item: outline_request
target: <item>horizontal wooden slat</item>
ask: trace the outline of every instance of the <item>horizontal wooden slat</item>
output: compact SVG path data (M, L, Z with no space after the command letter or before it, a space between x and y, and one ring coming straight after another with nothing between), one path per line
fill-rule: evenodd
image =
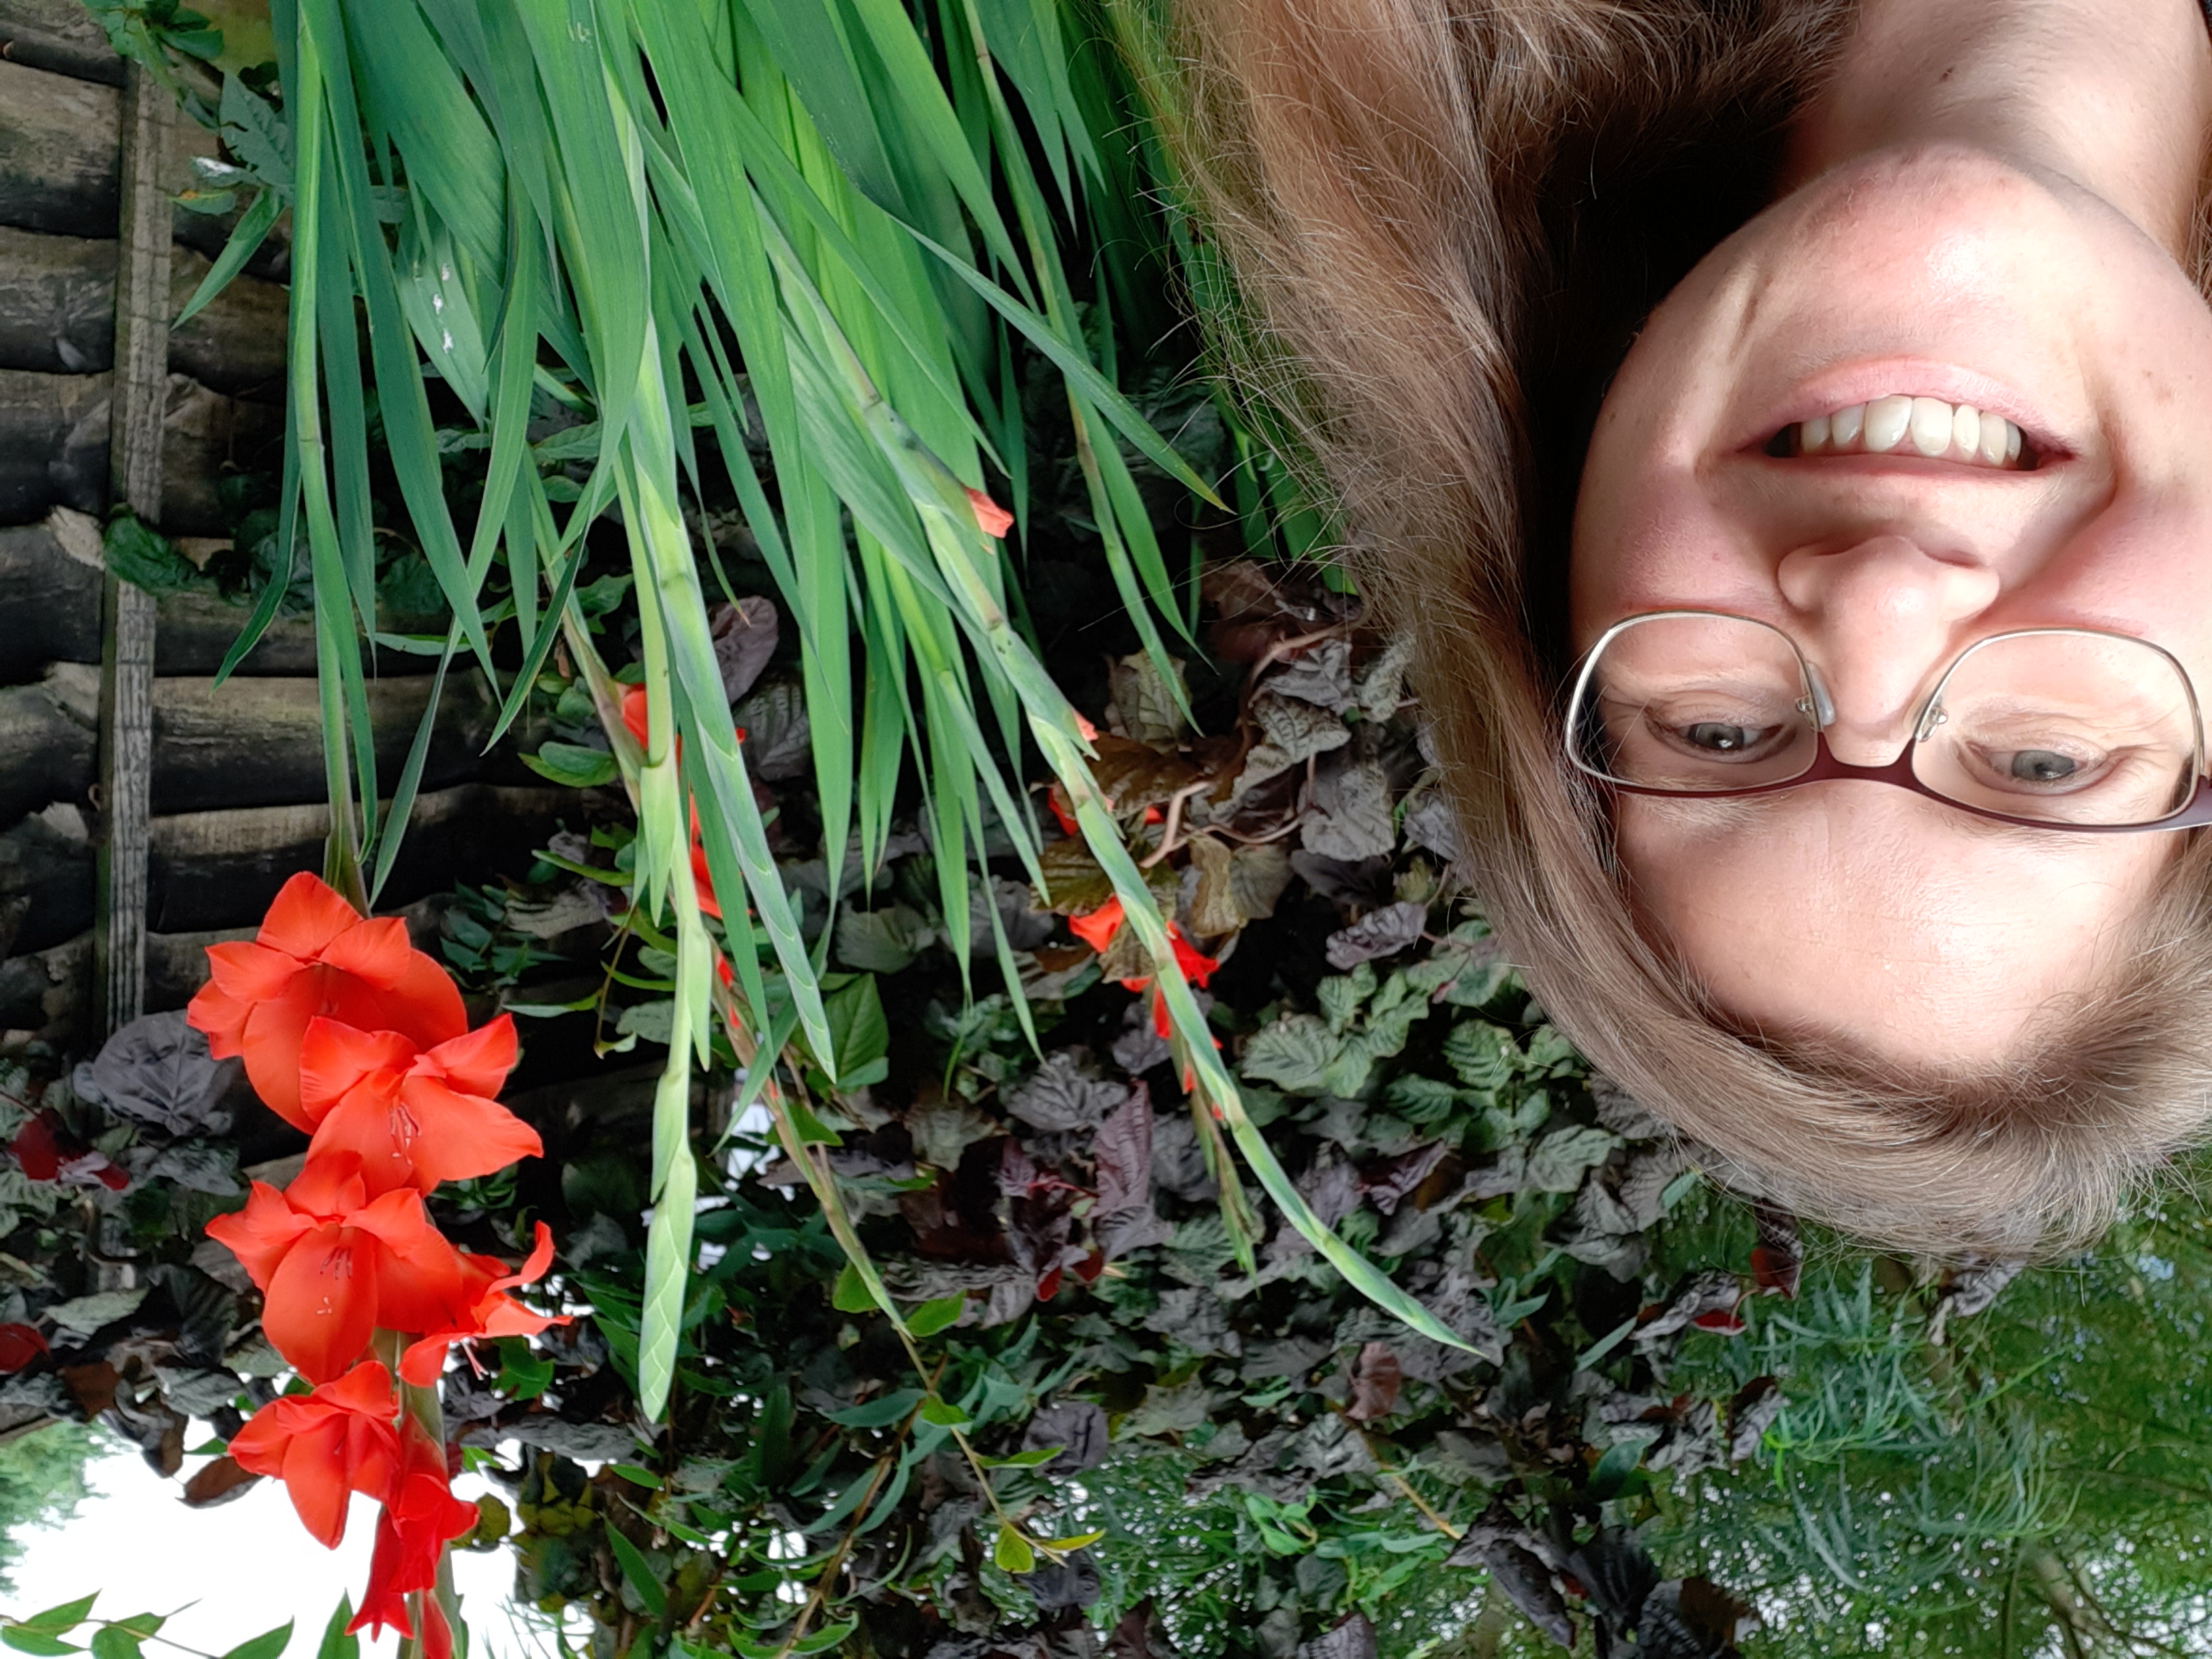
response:
M233 808L156 817L151 823L149 919L155 931L178 933L246 926L258 919L284 880L298 871L319 869L329 820L325 805ZM383 899L387 906L408 904L428 893L449 890L456 879L480 880L497 872L520 875L562 820L579 805L574 793L560 789L468 783L419 796ZM74 805L57 803L30 815L0 836L0 957L44 951L88 928L92 923L93 851L86 814Z
M106 504L110 376L105 374L57 374L0 368L0 524L21 524L43 518L55 505L96 514ZM228 471L264 464L283 437L283 413L276 407L232 398L179 374L171 376L164 436L162 528L174 535L215 535L226 529L226 516L216 494L216 482Z
M115 288L118 244L115 240L59 235L0 225L0 368L70 374L106 371L112 364ZM274 398L281 395L285 367L289 292L280 285L241 274L209 307L169 336L170 367L218 391ZM179 248L172 262L171 314L181 310L209 270L209 260L188 248Z
M316 684L307 678L235 678L219 689L204 677L163 677L155 683L153 809L158 814L209 811L245 800L269 805L312 802L324 798L325 784ZM98 669L90 665L56 664L34 684L0 689L0 825L9 825L53 801L84 803L94 779L93 740L97 708ZM423 787L441 788L483 775L481 749L495 714L495 704L477 671L450 677L425 765ZM426 704L430 681L419 678L371 681L367 695L381 779L396 780Z
M36 524L0 527L0 684L35 681L52 662L96 663L100 659L100 526L94 517L62 507ZM156 672L164 675L213 675L248 618L249 610L210 592L196 591L165 596L159 602ZM312 675L316 670L312 620L300 614L276 618L236 672L244 675ZM381 678L428 674L435 659L409 653L385 650L377 652L374 670ZM435 625L418 620L403 624L422 632Z
M0 57L0 223L49 233L92 238L112 237L118 229L119 205L119 89ZM172 221L176 239L211 259L219 252L240 209L222 218L178 209ZM216 138L191 120L179 120L171 128L176 152L164 175L181 182L189 179L189 157L216 155ZM289 262L284 234L273 235L248 268L258 274L281 278Z
M124 78L123 62L108 44L105 32L78 0L0 0L0 58L30 67L119 87Z

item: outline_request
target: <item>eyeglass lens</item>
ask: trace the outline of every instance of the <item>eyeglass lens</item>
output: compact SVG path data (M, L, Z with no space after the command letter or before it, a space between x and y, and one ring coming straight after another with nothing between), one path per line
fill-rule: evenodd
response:
M2030 633L1999 636L1971 647L1947 673L1911 742L1911 771L1930 790L1960 804L2014 817L2104 827L2154 823L2178 811L2194 789L2197 722L2187 683L2169 657L2143 641L2097 634ZM1638 787L1690 794L1731 792L1792 781L1812 769L1818 753L1814 694L1795 646L1780 631L1750 619L1701 615L1641 617L1612 635L1587 670L1570 719L1571 751L1578 766Z

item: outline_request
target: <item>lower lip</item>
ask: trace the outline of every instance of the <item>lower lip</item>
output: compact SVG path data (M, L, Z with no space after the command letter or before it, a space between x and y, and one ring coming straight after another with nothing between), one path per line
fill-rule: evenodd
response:
M1922 359L1886 359L1825 370L1792 387L1785 400L1739 441L1743 447L1761 447L1779 431L1806 420L1889 395L1929 398L1999 415L2018 425L2044 465L2069 453L2069 447L2054 436L2049 424L2029 401L2013 388L1976 371ZM1878 455L1864 459L1887 459L1893 455Z

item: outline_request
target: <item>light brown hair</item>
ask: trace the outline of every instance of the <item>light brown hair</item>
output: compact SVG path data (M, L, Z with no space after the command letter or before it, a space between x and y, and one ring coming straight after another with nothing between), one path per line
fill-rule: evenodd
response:
M1193 209L1235 271L1240 305L1222 324L1243 386L1309 455L1344 522L1360 585L1415 641L1421 700L1465 830L1468 871L1493 926L1550 1018L1612 1079L1709 1154L1720 1178L1887 1245L1942 1255L2039 1253L2071 1246L2099 1231L2122 1195L2203 1133L2212 1097L2212 840L2182 848L2111 983L2050 1014L2027 1050L1972 1075L1909 1070L1735 1030L1665 945L1638 929L1613 850L1605 804L1563 761L1557 732L1567 653L1565 594L1570 517L1589 429L1606 385L1647 312L1694 263L1763 205L1785 122L1818 82L1850 12L1836 0L1175 0L1166 49L1177 68L1152 89Z

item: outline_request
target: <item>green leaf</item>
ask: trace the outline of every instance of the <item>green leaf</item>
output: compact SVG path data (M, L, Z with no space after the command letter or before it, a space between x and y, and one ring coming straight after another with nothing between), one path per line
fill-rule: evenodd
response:
M603 787L616 781L621 772L613 754L605 750L550 739L534 754L522 755L524 763L540 775L565 787L579 788Z
M1013 1525L1002 1523L994 1542L993 1555L994 1562L1003 1570L1012 1574L1025 1574L1033 1571L1036 1565L1035 1553L1031 1544Z
M1103 1530L1096 1530L1070 1536L1053 1539L1046 1541L1046 1547L1057 1553L1067 1553L1084 1548L1103 1539L1106 1535Z
M828 1626L792 1644L787 1651L795 1656L809 1656L830 1651L838 1647L859 1628L858 1618L849 1618Z
M284 205L274 190L262 190L234 227L218 257L170 326L173 330L182 326L213 301L240 272L272 229Z
M0 1641L22 1652L41 1656L56 1656L79 1652L83 1650L52 1635L41 1632L10 1625L0 1626Z
M1282 1016L1255 1035L1247 1046L1240 1067L1246 1077L1270 1082L1292 1094L1317 1095L1324 1091L1330 1069L1341 1056L1342 1044L1322 1018L1308 1013Z
M140 1659L139 1639L134 1633L117 1624L108 1624L97 1630L91 1638L89 1650L94 1659Z
M961 1316L965 1302L964 1293L957 1292L924 1303L905 1316L909 1333L918 1339L931 1336L957 1322Z
M839 1311L856 1314L877 1311L876 1303L856 1267L848 1261L842 1268L833 1289L832 1304Z
M1038 1467L1050 1461L1060 1454L1063 1448L1052 1446L996 1456L979 1456L978 1462L987 1468L1027 1468Z
M898 1423L915 1410L924 1399L921 1390L909 1388L896 1390L854 1407L823 1413L831 1421L850 1428L880 1428Z
M605 1534L623 1576L651 1617L658 1619L666 1611L666 1594L646 1558L620 1530L611 1525L605 1528Z
M964 1427L969 1420L967 1413L933 1395L923 1401L919 1410L919 1416L926 1422L945 1427Z
M222 1659L277 1659L289 1646L294 1630L294 1623L288 1620L285 1624L241 1643L222 1656Z
M97 1599L98 1591L74 1601L61 1604L16 1623L17 1628L53 1635L64 1633L71 1630L88 1614Z
M317 1659L358 1659L360 1644L358 1637L348 1634L346 1629L354 1615L349 1596L343 1595L327 1624L318 1649Z
M860 974L823 998L823 1009L835 1044L834 1064L839 1088L849 1091L881 1077L864 1079L862 1074L878 1070L887 1075L886 1058L890 1042L890 1028L873 974Z
M1585 1495L1593 1501L1602 1502L1618 1494L1622 1485L1639 1465L1650 1440L1638 1438L1617 1442L1604 1453L1591 1472Z
M651 1471L632 1464L617 1462L608 1466L611 1472L631 1483L650 1490L659 1490L662 1485L660 1478Z
M107 569L115 577L156 597L181 592L200 581L199 572L167 538L150 528L131 513L120 514L106 526L101 548Z

